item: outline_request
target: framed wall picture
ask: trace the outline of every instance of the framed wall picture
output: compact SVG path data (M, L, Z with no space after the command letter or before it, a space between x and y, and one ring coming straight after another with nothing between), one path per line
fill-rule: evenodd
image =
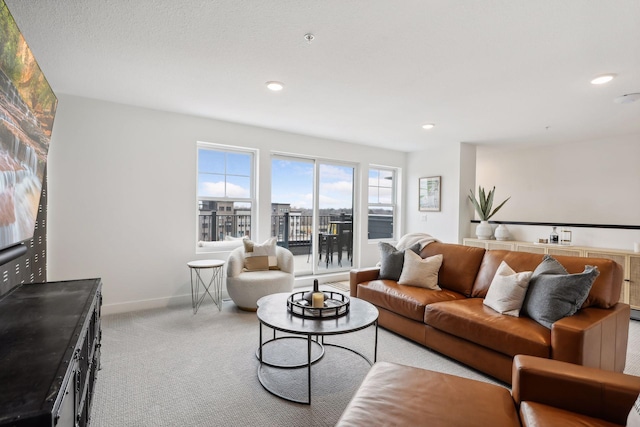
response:
M419 211L441 211L441 176L434 176L432 177L427 177L419 178Z

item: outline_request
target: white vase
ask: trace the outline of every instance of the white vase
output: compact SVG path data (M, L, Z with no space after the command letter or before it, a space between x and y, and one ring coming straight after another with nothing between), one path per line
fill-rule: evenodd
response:
M509 240L510 238L509 230L507 228L504 224L499 224L494 233L496 240L504 241L505 240Z
M478 239L482 239L486 240L491 239L493 232L493 230L491 226L488 221L487 221L482 220L476 229L476 235Z

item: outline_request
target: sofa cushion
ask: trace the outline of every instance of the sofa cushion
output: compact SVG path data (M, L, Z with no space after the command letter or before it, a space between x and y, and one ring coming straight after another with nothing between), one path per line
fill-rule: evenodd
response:
M609 259L565 256L553 256L570 273L576 273L583 272L585 265L591 265L597 267L600 273L593 284L587 298L581 308L591 307L591 306L608 309L616 305L620 298L623 276L622 266ZM500 250L490 250L485 253L475 279L471 296L484 298L499 265L504 259L516 272L527 271L533 271L541 262L544 255L523 252ZM425 249L430 247L435 244L428 245Z
M438 272L441 266L443 257L441 254L435 255L424 259L412 251L406 251L402 272L398 281L399 284L404 285L416 286L434 290L442 290L438 285Z
M563 266L551 256L547 255L539 266L534 270L523 306L523 314L527 315L549 329L559 319L575 314L580 308L587 297L595 278L599 275L598 268L586 265L583 273L569 274Z
M599 273L598 277L594 281L588 296L581 308L592 307L607 308L611 308L617 304L620 300L623 280L623 269L621 265L609 259L602 258L559 256L553 256L570 274L583 272L586 265L594 266L598 269Z
M514 403L508 390L498 385L414 367L405 366L387 362L379 362L374 364L340 418L336 426L340 427L363 426L413 426L417 425L440 426L520 426Z
M448 289L467 296L471 296L473 285L484 256L485 250L481 248L464 246L462 245L437 242L432 242L424 247L420 254L422 258L425 258L439 254L443 254L443 261L439 273L438 283L441 288Z
M519 317L520 310L524 301L529 283L532 273L531 271L517 273L504 261L502 261L493 279L483 303L499 313Z
M375 280L357 285L357 297L365 300L375 305L416 321L423 322L424 316L425 306L432 303L436 302L456 300L465 298L464 296L456 292L445 289L438 291L417 287L398 284L396 281L388 280Z
M614 427L619 425L600 419L550 406L535 402L522 402L520 406L520 416L523 426L570 426L593 427Z
M472 293L472 297L485 298L498 268L503 261L507 263L515 272L532 271L539 265L543 258L543 254L536 254L523 252L500 250L490 250L485 253L474 284Z
M405 254L405 250L399 250L390 244L385 242L378 242L378 247L381 255L379 279L399 280L403 269ZM417 254L420 250L420 244L417 243L407 249Z
M468 298L462 300L432 303L425 308L424 322L433 327L442 331L512 357L518 354L532 355L546 358L550 358L551 331L529 318L523 317L504 316L485 306L481 298Z

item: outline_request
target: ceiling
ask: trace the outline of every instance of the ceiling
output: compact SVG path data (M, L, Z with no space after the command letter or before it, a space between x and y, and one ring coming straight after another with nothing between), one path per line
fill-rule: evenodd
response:
M640 134L640 102L618 105L613 99L624 94L640 92L640 0L530 0L322 0L76 0L42 1L5 0L55 92L241 123L405 151L417 151L435 144L462 142L478 144L556 144ZM603 86L589 84L595 75L617 72L617 78ZM266 89L265 83L272 80L284 82L285 90L275 93ZM421 128L424 123L434 123L436 127L428 131ZM316 38L308 44L304 34L312 33Z

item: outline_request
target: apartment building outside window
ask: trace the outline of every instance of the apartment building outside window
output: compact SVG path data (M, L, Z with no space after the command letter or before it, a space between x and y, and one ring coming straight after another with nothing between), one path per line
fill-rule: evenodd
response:
M390 168L372 166L369 168L368 181L368 239L372 240L381 239L393 239L397 214L396 199L397 186L396 171Z
M254 179L255 175L255 151L202 142L197 145L198 158L197 163L197 188L198 216L197 241L206 242L215 242L245 237L251 237L255 203Z

